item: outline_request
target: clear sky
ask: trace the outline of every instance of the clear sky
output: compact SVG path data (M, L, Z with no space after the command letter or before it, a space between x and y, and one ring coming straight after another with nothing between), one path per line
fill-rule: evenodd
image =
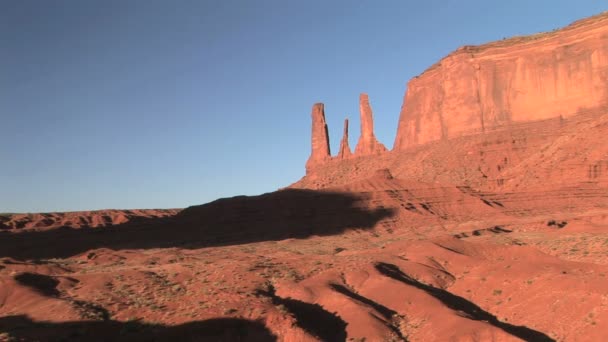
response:
M337 152L344 116L351 119L350 145L354 147L359 134L358 93L367 92L374 110L376 136L391 149L407 81L462 44L478 44L511 36L551 30L608 9L604 0L526 0L508 1L468 0L383 1L187 0L0 0L0 212L27 212L122 208L158 208L181 207L208 202L219 197L269 192L294 182L304 175L304 166L310 152L310 110L313 103L324 102L333 152Z

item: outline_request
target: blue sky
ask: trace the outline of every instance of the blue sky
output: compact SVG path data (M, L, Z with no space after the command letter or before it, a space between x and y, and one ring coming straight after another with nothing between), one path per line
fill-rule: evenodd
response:
M310 152L310 109L314 102L325 102L333 153L338 149L344 116L351 120L350 146L355 146L359 131L358 93L367 92L374 110L376 136L391 149L407 81L462 44L478 44L511 36L551 30L607 9L603 1L583 0L452 1L448 0L406 1L163 0L2 0L0 10L0 212L30 212L80 210L110 208L158 208L181 207L208 202L219 197L269 192L294 182L304 175L304 165Z

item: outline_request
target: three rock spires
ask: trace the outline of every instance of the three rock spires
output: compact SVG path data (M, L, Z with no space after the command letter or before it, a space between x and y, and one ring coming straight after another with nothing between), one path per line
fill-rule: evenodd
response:
M387 150L385 146L377 140L374 134L373 123L373 115L367 94L362 93L359 98L361 133L353 154L348 143L348 118L344 122L344 129L339 151L337 156L332 158L330 150L328 130L325 118L324 107L324 103L317 103L313 105L312 112L312 117L311 154L306 164L307 172L333 159L341 160L361 156L381 153Z

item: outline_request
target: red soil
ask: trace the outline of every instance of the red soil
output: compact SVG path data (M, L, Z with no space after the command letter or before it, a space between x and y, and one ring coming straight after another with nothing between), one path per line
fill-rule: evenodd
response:
M65 229L23 233L4 233L0 238L0 330L8 331L5 336L48 339L74 336L125 341L157 335L181 339L194 336L231 340L331 341L348 339L429 341L434 340L602 340L608 332L602 328L608 323L608 243L608 194L573 198L549 191L528 193L478 193L467 188L402 180L382 171L367 179L339 187L317 191L286 190L255 197L238 197L189 208L173 217L92 230Z

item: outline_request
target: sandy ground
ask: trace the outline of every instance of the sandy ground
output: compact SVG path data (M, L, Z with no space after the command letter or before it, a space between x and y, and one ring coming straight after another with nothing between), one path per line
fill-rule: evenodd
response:
M453 186L414 182L393 178L386 172L379 172L368 179L324 190L286 190L254 197L236 197L186 209L172 217L154 217L109 227L5 230L0 237L0 340L158 340L171 339L201 341L509 341L514 340L579 341L604 340L608 335L608 193L597 191L595 197L556 196L552 201L537 200L548 191L532 194L481 194Z

